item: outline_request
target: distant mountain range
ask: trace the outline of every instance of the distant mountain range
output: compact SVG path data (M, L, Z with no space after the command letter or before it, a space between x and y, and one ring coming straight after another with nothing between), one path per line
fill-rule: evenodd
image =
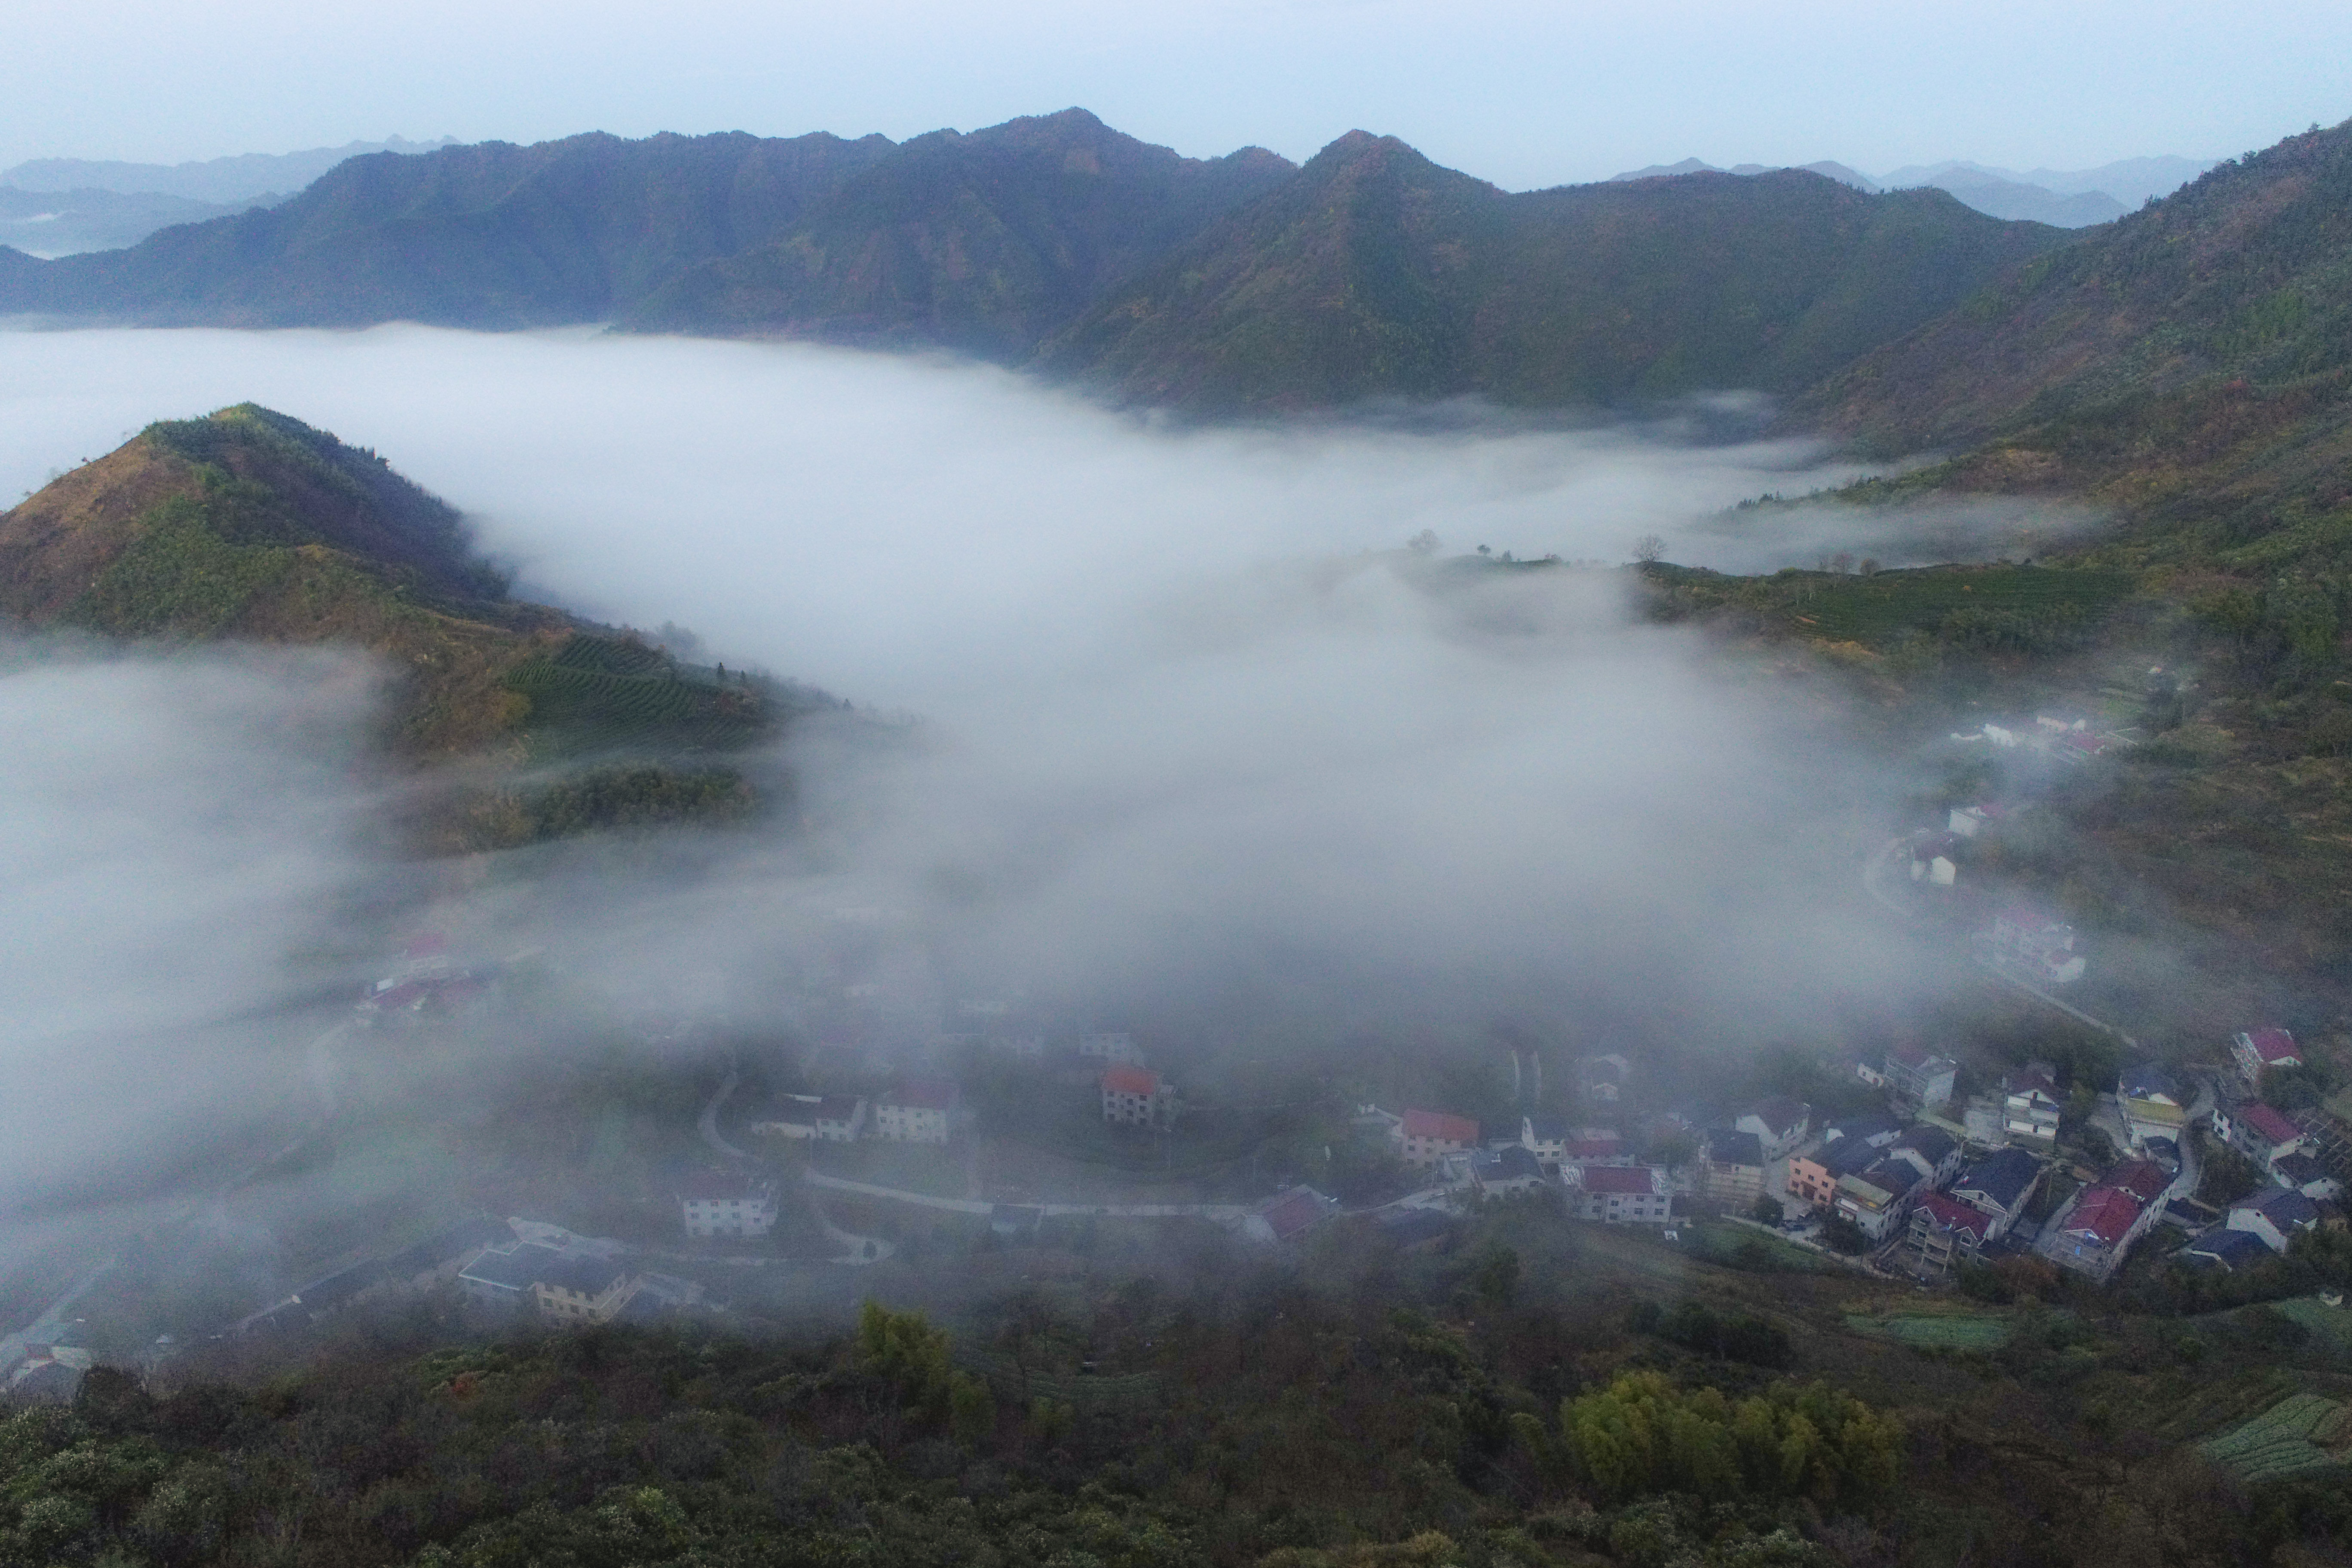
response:
M456 143L454 137L419 142L394 136L382 142L352 142L340 147L310 149L282 154L243 154L173 165L58 158L32 160L0 172L0 184L20 191L53 193L106 191L127 195L157 195L216 205L245 203L297 192L336 165L351 158L377 153L422 153Z
M1901 168L1875 180L1839 163L1823 161L1801 167L1869 192L1931 186L1948 191L1965 204L1991 216L2074 228L2112 221L2142 201L2169 193L2214 165L2182 158L2167 156L2127 160L2090 170L2070 172L2038 170L2026 174L1959 161ZM1769 172L1767 165L1748 163L1720 171L1695 158L1613 175L1612 184L1705 172L1750 175Z
M525 148L499 143L351 158L282 205L158 233L132 248L41 261L0 250L0 311L169 324L349 326L400 319L492 330L602 321L637 330L955 349L1195 412L1319 407L1364 398L1475 394L1522 405L1640 400L1731 385L1797 391L1862 353L1927 322L2013 265L2065 241L2051 228L1993 221L1934 190L1871 195L1807 172L1510 193L1431 163L1398 141L1353 132L1301 168L1258 148L1204 162L1138 142L1075 110L971 132L888 139L583 136Z
M227 216L264 203L262 198L223 205L158 194L126 195L109 190L88 188L61 192L31 192L0 184L0 244L42 258L127 247L162 228Z

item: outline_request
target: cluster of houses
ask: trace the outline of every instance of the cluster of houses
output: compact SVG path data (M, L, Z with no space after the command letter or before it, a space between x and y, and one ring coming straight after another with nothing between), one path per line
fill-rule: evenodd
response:
M2096 730L2088 719L2070 714L2037 714L2032 725L1984 723L1977 732L1952 734L1952 741L1963 742L1980 742L1997 750L2028 749L2042 752L2060 760L2081 764L2132 743L2132 737L2123 732Z
M2219 1083L2209 1120L2213 1137L2245 1159L2265 1184L2257 1191L2231 1204L2221 1219L2194 1237L2180 1254L2183 1263L2233 1272L2286 1249L2297 1234L2316 1228L2347 1189L2325 1155L2333 1152L2339 1164L2347 1150L2343 1112L2352 1105L2327 1104L2294 1116L2259 1098L2266 1072L2304 1066L2302 1052L2287 1029L2270 1027L2237 1034L2231 1040L2231 1058L2244 1092L2226 1081Z

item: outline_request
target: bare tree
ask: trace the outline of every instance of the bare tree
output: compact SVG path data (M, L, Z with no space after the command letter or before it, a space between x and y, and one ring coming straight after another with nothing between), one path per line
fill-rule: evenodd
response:
M1433 531L1424 528L1407 540L1405 546L1415 554L1425 555L1433 554L1440 548L1442 542Z
M1665 547L1664 540L1654 533L1641 536L1633 542L1633 551L1636 560L1644 564L1655 563L1662 559Z

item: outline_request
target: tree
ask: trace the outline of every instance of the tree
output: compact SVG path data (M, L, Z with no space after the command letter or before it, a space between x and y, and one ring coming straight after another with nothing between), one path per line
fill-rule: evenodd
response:
M1441 547L1442 540L1433 531L1424 528L1409 538L1406 542L1407 548L1416 554L1425 556L1433 554Z
M1751 1206L1750 1216L1759 1222L1778 1226L1784 1218L1781 1204L1769 1194L1759 1194Z
M1633 552L1636 560L1644 565L1655 563L1663 558L1665 547L1664 541L1658 535L1652 533L1640 536L1633 543Z
M1842 1215L1833 1215L1823 1222L1821 1239L1837 1251L1857 1257L1869 1249L1869 1237L1854 1221Z

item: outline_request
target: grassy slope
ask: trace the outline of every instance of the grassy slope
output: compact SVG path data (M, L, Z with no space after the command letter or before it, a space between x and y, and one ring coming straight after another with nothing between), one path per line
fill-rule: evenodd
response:
M1933 191L1872 197L1804 172L1636 182L1511 195L1431 163L1397 140L1353 132L1324 150L1295 179L1234 213L1046 344L1037 361L1045 370L1103 383L1130 400L1219 410L1324 406L1369 397L1481 395L1520 405L1594 404L1736 385L1794 388L1944 310L2005 268L2069 241L2056 229L1992 221Z

